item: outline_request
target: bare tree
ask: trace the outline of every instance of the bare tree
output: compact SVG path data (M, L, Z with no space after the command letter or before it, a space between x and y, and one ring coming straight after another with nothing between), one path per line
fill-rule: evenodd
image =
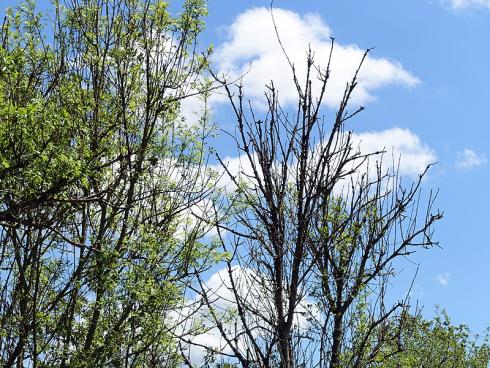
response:
M232 213L229 222L218 227L229 232L221 237L222 248L230 255L223 286L233 298L227 312L219 314L220 295L206 286L201 278L201 298L209 309L208 318L213 321L229 352L220 356L221 361L239 364L244 367L364 367L397 353L403 347L394 343L403 329L408 300L388 305L385 298L389 280L394 274L393 261L408 255L420 247L432 247L432 225L443 216L432 210L434 195L422 200L420 186L426 169L412 185L404 186L396 168L387 170L382 164L383 152L361 152L344 126L364 108L349 109L349 102L358 82L358 74L369 49L365 54L352 80L347 85L332 123L328 124L322 113L322 102L327 91L332 53L325 69L315 66L311 50L307 58L305 78L301 81L293 64L288 60L297 94L297 105L293 113L281 105L278 91L271 81L265 94L268 110L264 113L256 112L239 84L235 90L222 80L237 121L235 137L242 164L241 172L237 175L221 160L223 168L235 188L227 197ZM313 91L313 78L318 78L320 87ZM389 340L391 349L384 348Z

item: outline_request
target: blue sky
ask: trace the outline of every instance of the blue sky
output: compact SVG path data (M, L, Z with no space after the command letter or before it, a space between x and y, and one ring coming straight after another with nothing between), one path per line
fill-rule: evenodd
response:
M490 1L441 1L433 0L395 1L387 0L359 1L355 0L333 1L310 0L306 1L275 0L274 7L293 12L302 17L309 13L316 14L329 29L340 45L356 45L362 49L374 46L373 57L400 63L419 82L411 86L393 79L384 86L372 90L372 100L365 103L367 109L356 119L352 126L357 132L384 131L396 127L408 130L419 138L420 144L432 152L438 163L431 171L424 185L426 190L439 189L438 206L444 213L444 219L437 224L435 235L442 247L421 251L413 258L420 266L413 293L424 307L425 315L432 316L436 304L446 309L455 322L468 324L476 333L490 326L488 282L489 278L490 244L488 235L490 199L488 195L490 180L488 159L489 153L490 79L490 49L487 44L490 31ZM237 18L255 7L269 7L269 1L244 1L210 0L208 24L205 41L212 42L219 51L224 42L230 42L230 26L236 22ZM406 263L404 275L393 282L394 289L403 293L407 280L415 270L415 266ZM258 25L251 22L242 32L250 32ZM384 141L387 147L395 142Z
M377 141L371 144L391 147L406 139L406 144L399 147L407 156L407 176L412 174L410 167L418 167L431 158L438 162L424 182L425 190L439 189L438 207L444 212L445 218L437 224L435 235L443 249L422 250L413 258L420 266L413 293L424 307L426 315L431 316L436 304L446 309L455 322L467 324L477 333L490 325L488 281L490 272L490 245L488 233L490 225L489 167L490 109L490 50L488 39L490 32L490 0L415 0L409 1L375 0L368 1L276 0L274 5L285 34L299 30L315 38L314 43L322 47L322 37L335 36L340 52L339 66L356 61L360 50L374 46L371 69L366 72L366 94L358 99L367 108L350 126L358 133L375 132ZM251 1L209 0L209 14L206 31L201 41L203 45L213 43L217 52L216 69L238 71L251 60L265 68L276 56L267 49L267 35L253 35L264 19L261 7L269 7L269 1ZM408 278L414 273L416 267L407 263L405 273L392 285L402 296ZM273 75L266 69L251 73L250 92L268 82L262 76ZM227 114L218 110L219 100L215 107L215 119L225 127L230 127L232 122ZM292 39L288 52L304 56L304 52ZM2 0L1 7L18 4L16 0ZM236 152L221 146L224 155L232 157ZM234 52L243 52L239 59ZM40 0L41 8L47 0ZM303 47L310 41L305 39Z
M431 171L424 185L425 189L439 189L438 206L446 215L437 225L435 235L442 247L421 251L413 258L420 266L413 293L428 316L432 315L435 305L445 308L457 323L466 323L477 333L490 325L488 310L490 299L488 291L490 248L487 234L490 200L487 194L490 181L487 161L489 136L490 96L487 84L490 79L490 50L487 46L490 32L490 1L446 2L419 0L409 2L376 0L367 2L349 0L338 2L276 0L275 7L296 13L302 17L311 12L320 18L340 45L356 45L361 49L375 46L372 56L400 63L406 71L418 79L417 85L407 86L394 80L383 87L372 89L373 99L365 104L367 108L354 122L352 128L359 132L388 130L396 127L408 130L419 138L422 145L433 153L438 163ZM211 0L209 6L210 13L205 41L212 42L218 49L231 38L229 26L236 23L236 19L254 7L269 6L268 1L249 1L233 2L221 0ZM400 279L393 282L394 289L403 293L407 281L416 267L407 263ZM395 142L384 141L387 147ZM251 21L250 28L258 26Z

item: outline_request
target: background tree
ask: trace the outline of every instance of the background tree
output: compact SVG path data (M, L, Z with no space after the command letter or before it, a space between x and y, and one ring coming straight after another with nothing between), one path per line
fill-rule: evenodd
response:
M482 340L477 336L471 334L467 326L463 325L454 325L445 311L438 311L434 319L428 321L420 316L415 317L406 315L406 328L402 331L401 339L403 346L403 352L386 360L378 366L387 368L408 367L425 367L429 368L444 367L458 367L485 368L490 362L490 348L487 334Z
M200 76L207 65L207 54L196 53L196 38L203 27L203 16L207 13L203 0L185 0L180 16L171 16L166 2L158 0L67 0L54 3L54 18L47 24L30 0L7 12L0 33L0 362L3 367L95 367L99 366L174 367L179 361L171 315L182 303L184 289L195 271L204 268L213 255L208 246L197 241L206 231L204 224L190 215L195 206L205 206L212 184L205 171L207 157L205 140L210 128L205 114L198 124L191 126L179 114L180 101L191 95L203 93L209 88Z
M382 350L384 357L400 352L401 346L391 344L403 334L402 316L409 307L407 299L390 305L386 300L388 281L394 274L393 261L408 255L418 248L433 246L431 226L443 215L432 212L433 194L421 201L420 184L425 172L412 184L405 186L395 169L387 169L382 163L382 152L360 152L353 141L351 132L345 130L346 122L358 114L363 108L349 109L349 101L358 82L358 70L347 85L332 123L328 124L322 114L322 101L325 96L330 74L330 61L325 69L315 65L311 51L307 59L305 74L299 76L291 62L291 74L298 96L295 111L290 111L280 103L279 93L272 82L266 89L266 113L255 112L240 85L235 91L222 80L237 121L236 141L242 163L239 175L228 169L226 162L222 164L235 188L229 197L230 206L234 209L228 227L228 238L221 237L222 246L231 256L227 264L227 274L223 282L227 298L232 300L223 314L215 306L224 304L219 295L202 284L201 297L209 309L208 318L214 322L227 347L228 354L221 354L221 362L236 362L245 367L366 367L378 361ZM312 82L316 74L320 83Z

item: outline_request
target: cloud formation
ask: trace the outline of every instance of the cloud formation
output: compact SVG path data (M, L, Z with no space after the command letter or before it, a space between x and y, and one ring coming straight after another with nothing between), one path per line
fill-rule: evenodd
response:
M395 127L388 130L359 133L353 135L354 145L358 145L360 150L363 154L367 154L378 151L385 151L383 158L383 171L389 168L387 165L398 167L400 175L416 176L422 173L429 164L435 163L437 158L435 152L425 144L421 140L416 134L407 129Z
M473 8L489 8L490 10L490 0L440 0L445 4L450 5L453 9L457 10Z
M215 64L221 74L227 75L228 81L243 75L244 92L252 101L255 107L260 106L266 85L272 81L277 88L282 105L295 104L297 100L297 93L288 63L277 38L270 9L263 7L258 7L246 11L239 15L227 29L228 40L219 46L215 54ZM272 13L283 45L296 70L301 84L306 79L305 70L308 47L313 50L316 62L324 68L327 64L331 48L332 31L318 14L301 15L292 11L275 8ZM386 151L383 160L383 168L388 169L391 164L399 165L399 174L414 176L424 171L428 164L436 162L435 152L422 143L418 136L407 129L393 128L384 131L360 133L353 136L354 146L358 146L362 153L370 153L376 151ZM406 87L413 87L420 83L419 79L408 71L398 62L387 59L367 56L359 75L359 81L351 100L354 105L364 104L375 99L373 92L380 88L391 85L400 85ZM336 107L342 98L346 85L352 78L365 51L355 45L342 45L335 42L331 66L331 76L328 83L324 102L327 106ZM224 161L231 175L236 176L243 180L249 180L253 173L247 158L225 157ZM234 184L227 174L222 175L221 184L229 189L234 189ZM219 102L224 96L215 95L211 98L213 103ZM318 90L320 82L313 78L313 90ZM218 172L223 172L222 167L217 165Z
M218 48L215 54L215 62L221 74L228 75L228 80L244 75L243 81L245 94L253 100L260 100L263 96L265 85L273 81L279 92L282 104L292 104L296 102L297 96L289 66L277 39L269 8L260 7L251 9L239 15L227 30L229 39ZM286 51L297 72L300 85L305 79L306 57L309 45L314 52L315 62L322 67L326 67L330 51L332 31L319 15L313 14L301 15L291 11L275 8L273 12L279 35ZM404 68L399 62L383 58L368 56L364 63L359 76L359 83L350 101L357 105L367 103L375 98L373 91L389 85L401 85L407 87L413 87L420 83L419 79ZM351 80L364 54L364 50L354 44L346 45L335 43L331 67L331 75L324 101L328 106L336 107L341 99L347 82ZM319 83L314 76L313 90L318 89Z
M477 167L485 165L487 162L487 157L483 154L479 154L474 151L470 149L465 149L457 153L457 158L455 164L457 168L469 170Z
M441 285L445 287L449 285L450 273L446 272L440 274L438 274L436 278L437 280L440 284Z
M188 317L202 325L201 329L190 333L185 331L185 323L181 323L179 332L187 335L192 343L187 354L191 362L197 366L203 366L207 348L227 355L233 351L222 336L205 304L206 304L201 295L192 300L189 300L186 306L173 316L176 321L188 321ZM212 306L215 317L219 319L225 331L234 337L237 333L242 337L236 340L237 347L242 351L246 350L245 336L243 332L243 325L235 313L237 302L232 286L228 269L223 268L213 273L203 284L208 300ZM231 269L233 279L239 299L244 309L250 306L266 316L270 315L273 303L271 290L272 284L262 275L251 269L235 265ZM293 322L295 328L306 331L311 323L310 318L319 320L320 316L317 308L305 300L301 300L296 307ZM267 334L270 327L263 321L252 316L253 312L245 317L249 328L256 339L260 339L262 334ZM194 309L203 307L199 310Z
M428 165L436 162L437 158L435 151L421 141L420 137L408 129L395 127L390 129L379 131L373 131L353 134L352 139L353 149L359 149L362 154L367 154L384 151L383 155L376 155L370 158L368 164L374 173L376 163L381 164L381 171L386 172L397 168L400 175L414 177L424 172ZM213 166L213 169L220 174L219 186L224 187L231 191L235 190L235 186L233 181L230 177L231 174L237 181L244 180L252 183L254 175L250 162L246 156L240 157L229 157L224 157L223 162L228 172L227 174L220 164ZM368 167L362 167L358 170L368 170ZM254 154L253 158L258 166L257 159Z

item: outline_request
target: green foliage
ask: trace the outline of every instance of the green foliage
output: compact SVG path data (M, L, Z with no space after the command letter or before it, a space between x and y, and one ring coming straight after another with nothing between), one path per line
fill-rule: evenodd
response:
M445 311L438 312L433 320L426 320L419 316L415 317L407 315L404 318L404 327L398 343L402 349L401 353L392 356L384 357L382 353L378 358L380 363L373 365L385 368L408 367L425 367L484 368L488 367L490 360L490 351L489 336L487 335L482 338L471 333L466 325L454 325Z
M180 116L180 101L192 93L202 93L204 99L209 83L205 82L202 73L208 65L207 54L195 54L196 38L204 27L205 1L187 0L179 16L169 14L166 2L158 0L77 0L54 3L55 18L49 20L35 11L34 2L28 0L9 12L0 33L0 226L1 252L0 361L3 366L29 366L92 367L99 366L168 367L178 365L181 358L174 335L178 326L174 316L184 302L184 293L196 268L202 270L215 260L214 246L199 240L206 231L206 219L198 220L190 216L190 209L206 201L214 185L205 170L207 155L206 137L211 131L206 114L193 126Z

